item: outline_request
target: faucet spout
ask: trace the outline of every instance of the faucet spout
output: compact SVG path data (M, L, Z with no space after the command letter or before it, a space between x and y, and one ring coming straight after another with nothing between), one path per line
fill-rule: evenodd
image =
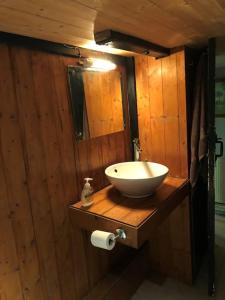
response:
M133 144L134 148L133 146L134 152L134 160L136 161L140 161L140 155L142 151L142 149L140 147L140 143L139 138L135 138L133 141Z

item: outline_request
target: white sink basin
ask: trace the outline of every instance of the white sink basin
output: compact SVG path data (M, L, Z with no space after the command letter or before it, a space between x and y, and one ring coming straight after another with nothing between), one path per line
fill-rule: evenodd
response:
M111 184L115 186L122 194L128 197L135 198L139 198L148 196L153 194L156 189L163 181L167 175L169 170L166 166L157 163L140 161L136 161L134 162L126 162L115 164L110 166L105 169L105 173Z

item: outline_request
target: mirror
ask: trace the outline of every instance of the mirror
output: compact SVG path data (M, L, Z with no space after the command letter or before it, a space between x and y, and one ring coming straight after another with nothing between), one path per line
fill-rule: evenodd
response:
M123 130L125 125L124 115L123 92L123 81L122 74L118 68L117 69L105 72L99 71L93 71L84 67L72 66L68 66L68 77L70 90L72 115L76 138L80 140L102 136Z

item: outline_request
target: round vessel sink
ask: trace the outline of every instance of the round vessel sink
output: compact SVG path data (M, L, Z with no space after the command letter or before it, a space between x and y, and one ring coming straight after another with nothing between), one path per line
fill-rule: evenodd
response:
M114 186L125 196L133 198L139 198L148 196L153 194L156 189L163 181L167 175L169 170L166 166L157 163L140 161L136 161L132 162L128 162L118 163L110 166L105 169L105 173L110 182Z

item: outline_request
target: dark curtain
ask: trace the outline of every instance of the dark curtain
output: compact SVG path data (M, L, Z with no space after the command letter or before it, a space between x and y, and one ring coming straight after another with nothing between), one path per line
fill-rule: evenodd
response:
M200 268L202 261L207 250L207 176L208 172L207 167L207 135L206 131L207 125L207 67L208 62L207 55L205 52L198 56L198 57L192 71L192 76L193 86L192 93L190 96L190 118L191 122L190 127L190 143L191 147L190 152L190 180L192 188L191 197L192 235L193 270L193 278L196 277Z

